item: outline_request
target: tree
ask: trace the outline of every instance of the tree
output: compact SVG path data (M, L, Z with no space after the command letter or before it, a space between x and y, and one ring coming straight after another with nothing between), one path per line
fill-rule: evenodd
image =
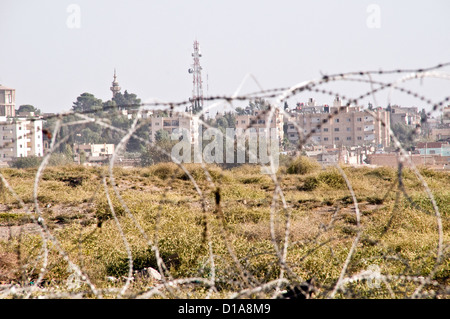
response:
M246 113L245 109L244 109L241 107L236 107L235 112L236 110L237 115L245 115Z
M84 164L85 163L87 158L86 154L84 150L81 150L80 155L79 153L80 164Z
M413 149L416 136L415 135L415 129L405 124L401 123L396 123L392 128L393 133L402 145L402 147L408 151L412 150Z
M138 98L136 94L132 93L128 93L127 89L123 94L119 92L119 93L116 94L112 100L119 109L124 108L129 108L134 109L138 108L141 103L141 99Z
M126 148L127 152L142 152L144 151L146 147L146 143L141 140L142 139L148 141L150 138L149 134L150 130L149 124L148 123L138 128L130 138L127 144ZM137 136L141 138L139 139L135 138L134 136Z
M226 118L223 116L216 119L216 127L224 130L229 127L229 124L227 118Z
M11 167L16 168L32 168L39 167L40 164L42 160L42 158L33 156L29 157L20 157L13 160L10 164Z
M25 104L27 105L20 105L18 111L16 112L34 112L35 115L37 115L41 113L40 109L35 108L33 105Z
M84 93L77 97L77 102L74 102L72 108L74 112L93 112L101 110L103 108L102 104L103 104L101 99L97 99L93 94L88 93Z
M270 104L265 100L261 98L257 98L253 101L250 101L249 103L249 107L252 113L256 110L260 110L264 111L269 110L270 106Z
M171 140L169 134L166 130L160 129L155 134L155 142L158 143L164 143Z
M161 162L167 162L171 161L171 151L173 147L178 141L172 141L167 131L160 129L155 134L155 142L154 140L155 145L150 146L145 149L141 154L140 158L141 166L146 166L154 164Z
M224 114L224 117L227 121L229 129L230 128L235 128L236 126L236 119L235 115L231 112L229 112Z

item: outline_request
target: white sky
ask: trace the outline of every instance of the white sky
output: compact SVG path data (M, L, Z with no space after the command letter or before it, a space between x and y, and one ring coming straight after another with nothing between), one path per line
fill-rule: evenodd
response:
M303 81L320 77L321 72L328 74L354 71L404 68L411 69L428 67L450 61L450 0L406 1L356 0L352 1L246 0L216 0L212 1L190 0L151 1L137 0L120 1L114 0L46 0L0 0L0 83L16 89L16 105L31 104L46 112L59 112L70 109L77 96L87 91L104 100L110 99L113 70L117 68L118 80L123 90L136 94L144 101L156 98L167 101L183 101L190 97L192 90L192 76L187 71L192 62L192 46L195 39L199 40L203 55L201 62L203 69L204 91L210 95L232 95L248 72L253 74L264 89L291 86ZM427 79L421 84L417 81L409 86L436 102L450 95L450 81ZM355 97L369 90L369 85L346 84L341 86L325 86L324 89L338 89L343 95ZM394 93L390 102L406 106L426 107L422 102L400 93ZM73 3L80 7L80 28L69 28L67 7ZM380 28L368 28L367 21L372 12L366 12L372 2L380 7ZM293 101L306 101L308 97L314 97L320 103L332 104L332 97L308 92L297 97ZM258 87L250 80L244 85L242 93L258 91ZM379 105L386 106L386 97L380 94L376 99Z

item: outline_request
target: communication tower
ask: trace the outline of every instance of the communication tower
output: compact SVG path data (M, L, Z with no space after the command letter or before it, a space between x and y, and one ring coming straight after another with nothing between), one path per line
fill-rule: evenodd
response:
M194 50L192 54L193 59L193 63L188 70L189 73L193 75L193 85L192 98L190 98L191 104L191 112L195 114L199 112L203 109L203 101L204 103L203 94L202 81L201 72L202 68L200 64L200 58L202 55L200 51L199 43L196 39L193 46Z

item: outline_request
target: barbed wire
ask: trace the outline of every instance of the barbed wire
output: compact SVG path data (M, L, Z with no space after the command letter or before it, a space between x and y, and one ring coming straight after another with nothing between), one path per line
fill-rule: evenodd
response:
M364 71L326 75L288 87L264 90L253 75L247 75L232 95L205 96L203 101L212 102L196 114L177 111L180 107L189 106L193 100L174 102L159 101L122 105L105 105L100 111L105 113L119 109L137 111L128 130L114 126L107 119L96 116L99 110L71 111L40 117L42 121L56 120L53 131L48 134L51 138L49 151L43 157L35 173L31 202L25 202L9 182L6 174L0 170L2 192L10 194L38 228L40 239L35 246L40 251L17 270L25 275L26 269L32 267L30 273L38 272L33 283L7 283L0 287L0 297L43 298L174 298L189 296L197 289L206 288L206 299L219 295L226 298L283 298L296 287L303 287L297 298L357 298L364 294L377 297L380 285L384 285L386 294L392 298L399 296L410 298L447 298L449 290L448 281L433 279L442 265L448 273L449 245L444 223L448 221L447 211L442 213L436 201L436 191L429 185L388 123L370 109L362 109L389 130L389 136L397 150L399 162L396 179L390 183L382 201L397 187L394 205L389 211L391 216L384 230L375 241L379 243L392 225L402 193L415 210L435 217L437 240L433 263L428 264L429 271L425 274L411 265L408 260L397 255L380 254L380 258L400 261L407 266L402 274L381 273L379 269L358 271L350 270L356 252L364 249L364 226L358 195L344 168L337 162L335 166L350 196L356 223L355 236L334 234L329 238L320 239L323 235L334 231L342 213L341 204L336 204L327 225L322 224L314 235L301 241L291 241L294 213L282 187L286 172L277 172L273 156L269 156L269 177L273 187L268 215L271 249L243 257L233 243L232 235L226 220L227 202L222 192L221 179L214 179L206 162L199 163L207 184L200 183L189 167L151 139L145 139L137 133L139 129L146 128L152 119L140 116L147 110L169 111L177 116L195 120L206 129L215 127L202 117L214 108L240 102L250 102L256 99L267 99L267 109L261 109L255 120L265 119L265 128L270 130L270 123L279 113L290 120L292 113L284 108L284 102L306 92L340 97L344 103L308 132L295 120L290 121L300 138L296 146L297 152L309 143L312 136L347 107L360 104L363 99L372 97L376 108L379 104L375 95L387 90L389 105L393 89L414 98L429 107L428 116L439 110L450 100L450 96L436 102L417 92L398 86L403 83L425 78L450 79L450 74L436 70L446 68L450 63L443 63L429 68ZM65 143L88 124L119 133L121 138L109 160L107 172L101 172L99 185L90 202L103 191L118 234L126 251L127 275L122 278L111 278L116 282L115 287L109 288L91 278L82 265L71 256L75 249L82 255L82 248L97 231L98 227L83 237L81 227L78 247L69 250L47 224L38 194L44 172L48 169L50 157ZM193 186L196 194L200 198L202 238L206 253L205 266L210 269L208 279L196 275L179 278L171 272L168 258L161 251L161 226L165 222L164 205L177 178L174 172L167 181L156 210L153 238L130 207L130 203L118 186L115 169L120 155L132 138L149 147L153 147L172 160ZM311 245L303 254L295 257L302 262L325 246L333 253L332 243L344 239L352 242L345 258L336 270L337 275L312 284L289 259L292 247ZM133 245L127 237L127 230L122 219L126 217L132 222L144 244L155 256L158 278L155 285L133 290L138 281L134 259ZM431 204L431 210L418 205L409 193L403 181L404 166L408 166L417 179ZM248 263L248 259L262 255L272 256L278 270L275 278L257 276ZM346 96L339 91L322 88L329 83L346 82L368 84L370 89L355 97ZM46 275L55 267L60 267L63 263L67 264L70 275L56 285L44 285ZM254 80L261 91L239 94L248 78ZM392 81L373 80L374 76L399 75L408 74ZM222 240L226 253L218 251L215 245L215 230ZM62 257L56 262L49 259L53 249ZM117 214L113 196L118 200L123 216ZM400 288L413 286L413 292L408 296ZM232 259L228 265L222 265L225 254ZM10 148L16 140L3 144L2 149ZM372 283L369 290L361 288L361 283ZM63 136L60 132L65 126L71 129ZM281 236L277 235L279 221L282 221ZM414 134L418 134L422 123L414 127ZM20 240L26 236L21 225ZM251 129L255 125L250 122L245 129ZM39 131L30 134L44 133L44 127ZM20 261L20 245L17 254ZM182 229L188 233L194 230Z

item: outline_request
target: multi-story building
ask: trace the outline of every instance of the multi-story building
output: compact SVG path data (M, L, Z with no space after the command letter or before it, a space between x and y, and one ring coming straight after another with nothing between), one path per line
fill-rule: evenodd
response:
M270 129L276 128L277 135L280 141L284 139L283 120L283 115L277 108L273 113L272 117L270 119L270 112L267 110L255 110L250 114L236 115L236 123L235 125L236 129L241 129L245 131L248 129L251 130L249 131L269 128Z
M390 122L391 126L393 126L398 123L404 124L415 127L421 122L421 117L418 111L418 107L408 107L392 106L390 109Z
M294 111L290 112L290 117L284 119L287 126L287 137L289 141L295 145L302 141L306 144L320 145L348 146L367 146L386 147L390 145L390 138L389 134L390 120L389 113L380 107L372 109L370 113L359 106L342 106L340 99L337 97L334 101L333 106L324 105L319 107L311 100L305 112L300 104ZM308 140L304 141L306 136L309 136Z
M150 118L149 124L150 126L150 137L152 141L155 141L155 136L157 131L161 130L165 130L170 134L176 129L180 130L184 129L190 132L191 143L195 143L198 138L199 130L198 122L195 117L188 116L182 113L172 114L168 114L155 112Z
M7 162L19 157L38 156L43 156L42 120L38 118L14 118L5 116L0 118L0 161Z
M450 123L450 104L449 106L443 107L442 114L443 118L442 122L444 123L442 124L449 125Z
M0 116L10 117L14 117L15 115L15 89L10 88L3 86L0 83Z

